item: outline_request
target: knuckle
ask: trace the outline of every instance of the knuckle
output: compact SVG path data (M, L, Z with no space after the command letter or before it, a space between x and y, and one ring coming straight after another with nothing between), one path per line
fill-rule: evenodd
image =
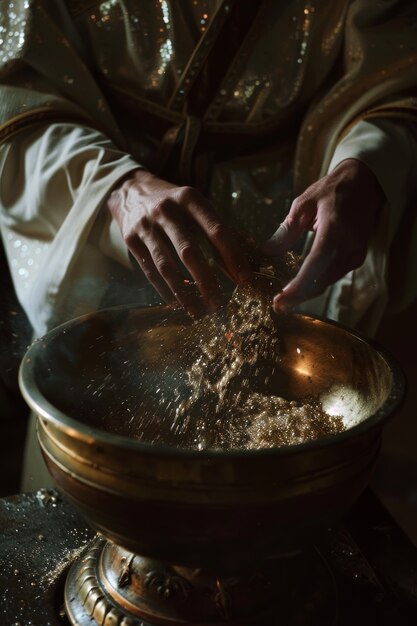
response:
M298 196L300 197L295 198L291 206L290 210L283 223L284 227L288 230L294 228L302 228L305 224L307 211L308 209L307 198L303 196Z
M299 196L298 196L293 200L291 205L289 215L287 216L293 216L297 213L303 208L306 203L306 198L303 194Z
M133 230L123 234L123 239L128 248L130 249L135 246L135 245L137 241L137 236L135 232Z
M140 266L144 275L148 281L152 283L155 282L156 278L156 272L145 264L141 264Z
M153 211L154 216L157 220L164 219L171 219L175 211L175 205L170 198L161 198L155 205Z
M155 266L160 275L165 277L165 276L169 275L170 269L170 264L166 257L160 254L156 254L158 255L155 255L154 260Z
M287 232L293 230L300 230L303 226L303 222L301 212L296 212L298 213L289 214L285 220L281 225L282 229Z
M226 226L222 223L216 220L208 221L207 227L207 231L209 236L214 242L219 243L226 241L228 234L228 230Z
M179 256L182 262L183 262L186 266L189 261L191 261L194 256L194 253L192 245L189 241L184 241L179 244L178 249Z
M147 215L142 215L138 218L137 223L137 229L142 232L145 233L149 233L152 228L152 226L151 221Z
M200 195L198 191L193 187L189 186L183 186L178 188L178 198L182 201L189 201L198 200L200 199Z
M290 229L290 221L287 216L287 218L279 225L278 231L277 229L276 235L280 235L281 236L287 234Z

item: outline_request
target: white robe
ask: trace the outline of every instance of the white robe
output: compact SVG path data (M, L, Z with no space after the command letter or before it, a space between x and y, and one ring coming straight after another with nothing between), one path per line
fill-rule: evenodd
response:
M120 179L141 165L117 148L97 130L70 124L55 123L48 126L40 125L22 132L0 145L0 227L17 295L38 337L60 322L99 308L106 295L106 304L134 301L145 304L150 300L150 292L134 271L118 227L105 207L106 198ZM356 158L368 165L377 178L385 194L387 202L364 264L330 287L323 295L308 302L302 308L307 312L319 314L352 326L366 317L368 334L375 332L387 302L386 273L390 243L417 177L417 142L405 123L381 119L358 122L338 145L330 164L329 172L346 158Z

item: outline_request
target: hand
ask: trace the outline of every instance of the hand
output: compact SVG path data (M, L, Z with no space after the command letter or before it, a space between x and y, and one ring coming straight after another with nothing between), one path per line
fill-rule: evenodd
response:
M302 195L295 199L286 218L269 241L264 244L263 251L270 256L277 256L290 249L307 229L315 233L313 244L298 273L273 300L274 309L281 310L291 308L304 301L319 295L330 285L350 271L360 266L365 260L370 239L375 226L377 217L385 201L385 196L376 178L369 168L358 159L345 159L333 171L310 186Z
M201 314L201 301L206 309L213 311L223 303L223 297L214 273L202 252L199 244L205 239L212 247L225 271L239 284L250 278L251 270L231 231L218 217L209 203L196 189L189 187L178 187L153 175L145 170L138 169L111 194L107 203L109 210L119 226L124 240L146 277L166 302L173 305L180 304L192 317ZM178 264L179 259L194 280L198 291L187 286Z

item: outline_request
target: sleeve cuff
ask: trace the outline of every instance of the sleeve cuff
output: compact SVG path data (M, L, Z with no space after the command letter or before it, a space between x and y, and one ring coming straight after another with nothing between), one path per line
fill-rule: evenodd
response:
M407 125L386 119L376 119L359 121L341 141L336 149L329 166L329 172L346 159L354 158L359 160L369 167L376 177L390 205L397 205L399 196L403 196L411 186L411 170L416 168L416 144L413 134L409 132Z

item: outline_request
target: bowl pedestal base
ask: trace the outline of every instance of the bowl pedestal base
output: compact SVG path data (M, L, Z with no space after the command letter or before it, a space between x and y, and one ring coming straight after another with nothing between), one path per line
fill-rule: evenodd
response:
M196 568L187 568L170 565L136 555L110 542L98 539L71 568L67 577L65 591L65 610L71 626L196 626L279 626L314 625L326 626L335 624L337 609L337 595L334 582L320 554L314 549L292 557L268 562L245 571L219 575Z

